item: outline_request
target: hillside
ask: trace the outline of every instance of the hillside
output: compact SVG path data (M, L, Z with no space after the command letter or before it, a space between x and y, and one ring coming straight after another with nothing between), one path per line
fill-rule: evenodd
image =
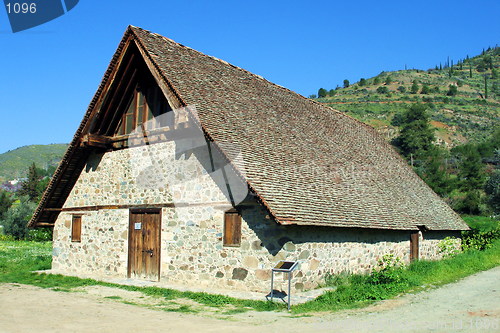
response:
M499 125L500 105L500 47L495 47L476 57L460 60L455 64L448 59L445 65L439 64L434 69L424 70L412 69L381 73L375 77L364 79L343 88L328 91L322 88L317 94L325 96L316 100L354 117L374 127L391 140L397 133L397 128L391 124L394 116L401 112L409 103L424 102L429 103L432 124L436 129L436 135L440 143L448 147L467 142L479 142L494 131L494 127Z
M33 145L21 147L11 151L1 154L0 155L0 182L20 178L25 176L30 165L34 162L37 166L37 167L45 169L50 166L54 166L58 164L66 150L67 146L66 144L52 144L48 145Z

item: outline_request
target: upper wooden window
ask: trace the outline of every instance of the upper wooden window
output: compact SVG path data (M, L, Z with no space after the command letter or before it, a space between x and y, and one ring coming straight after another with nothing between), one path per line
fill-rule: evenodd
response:
M81 242L81 238L82 216L80 215L73 215L72 217L71 236L71 241L74 242Z
M145 130L148 130L165 126L169 126L166 116L160 117L172 109L169 105L158 86L154 85L147 87L143 87L137 85L131 97L127 108L120 120L115 135L124 135L129 134L135 130L143 124Z
M241 216L236 209L232 209L232 210L225 212L224 219L224 230L223 245L226 246L238 247L241 243Z

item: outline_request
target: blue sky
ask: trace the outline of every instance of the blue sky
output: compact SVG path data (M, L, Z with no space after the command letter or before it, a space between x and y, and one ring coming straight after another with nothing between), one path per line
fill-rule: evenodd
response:
M480 53L482 49L499 44L500 20L500 1L492 1L320 1L316 2L296 1L204 1L192 0L174 1L80 0L79 4L65 15L45 24L23 32L12 33L5 10L0 7L0 98L1 129L0 134L0 153L30 144L69 143L127 26L132 24L168 37L202 52L225 60L306 96L316 93L319 87L334 88L346 78L355 83L362 77L369 78L383 71L411 68L428 69L449 57L455 60Z

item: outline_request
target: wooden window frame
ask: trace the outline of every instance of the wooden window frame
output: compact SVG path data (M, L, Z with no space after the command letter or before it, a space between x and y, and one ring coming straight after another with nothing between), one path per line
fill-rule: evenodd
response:
M131 125L131 131L146 123L152 119L172 110L172 109L167 100L162 97L159 87L154 85L142 85L138 83L135 87L127 108L121 117L114 135L117 136L132 134L128 130L129 125ZM152 130L162 126L162 124L150 123L145 130ZM130 119L126 118L130 113ZM142 110L140 113L139 110L142 106Z
M71 232L71 242L81 242L82 226L82 215L72 215Z
M241 247L241 239L242 219L241 215L236 209L232 209L225 212L224 215L223 238L223 247Z

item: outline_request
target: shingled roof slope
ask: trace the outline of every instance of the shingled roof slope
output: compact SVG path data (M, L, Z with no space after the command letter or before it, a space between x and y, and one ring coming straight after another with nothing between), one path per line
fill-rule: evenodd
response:
M125 35L133 34L140 46L185 105L195 105L202 128L229 157L240 152L243 158L235 168L244 171L244 175L250 187L265 204L278 223L288 224L414 230L423 225L430 230L467 230L466 225L411 169L382 137L372 128L340 112L315 102L242 69L179 44L167 38L136 27L129 27Z

